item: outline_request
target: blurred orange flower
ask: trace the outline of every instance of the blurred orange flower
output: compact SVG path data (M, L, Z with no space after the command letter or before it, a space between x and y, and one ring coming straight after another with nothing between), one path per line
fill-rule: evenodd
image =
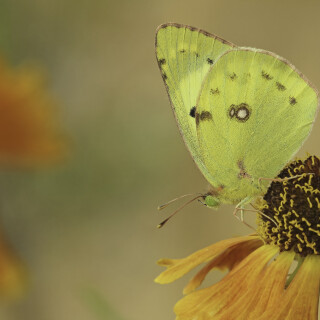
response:
M26 269L24 265L21 260L17 257L13 250L8 244L2 234L0 236L0 300L7 300L19 298L24 293L27 281L27 274Z
M262 201L256 203L264 215L258 215L258 234L224 240L198 251L183 259L162 259L157 263L168 268L154 280L159 283L169 283L181 277L202 263L206 263L204 267L194 276L184 290L185 297L178 302L174 309L177 320L295 320L299 319L310 320L318 320L318 309L320 274L320 205L318 196L320 192L320 159L312 155L303 161L298 160L291 163L279 174L279 178L299 176L291 180L285 180L272 183ZM229 273L219 282L204 289L196 290L202 283L208 273L214 268L221 269L228 269Z
M56 117L56 106L54 100L46 90L44 80L41 72L36 68L22 68L12 69L5 64L3 60L0 60L0 164L2 168L15 167L33 167L54 162L58 160L65 155L65 146ZM4 237L0 232L0 299L16 298L24 292L27 277L24 265L9 246Z
M46 90L45 82L41 73L37 68L24 67L12 69L5 64L3 60L0 60L0 164L11 165L36 166L45 163L56 161L64 154L65 148L56 116L57 111L54 100Z

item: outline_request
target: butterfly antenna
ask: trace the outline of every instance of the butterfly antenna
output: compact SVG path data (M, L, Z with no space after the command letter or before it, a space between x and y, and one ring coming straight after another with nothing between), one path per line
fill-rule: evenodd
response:
M159 208L157 208L159 211L165 208L172 203L178 200L188 196L192 196L198 193L193 193L191 194L187 194L183 195L171 200L168 202L157 207Z
M180 207L167 218L160 223L157 227L158 228L162 228L166 222L170 219L176 214L189 204L197 199L201 198L202 197L204 196L202 195L198 195L198 196L190 200L184 204Z

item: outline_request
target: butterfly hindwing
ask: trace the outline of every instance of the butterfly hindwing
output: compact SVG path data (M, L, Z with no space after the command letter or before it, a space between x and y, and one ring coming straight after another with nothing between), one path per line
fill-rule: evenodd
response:
M236 46L224 40L199 29L183 25L169 23L159 27L156 36L156 54L159 66L181 134L193 158L206 178L209 179L211 175L204 164L201 157L200 152L195 121L195 114L196 104L203 81L212 66L223 53Z
M260 50L247 48L237 48L222 55L209 72L203 84L197 105L196 119L200 153L204 164L214 179L210 183L214 186L218 185L223 186L227 202L235 202L249 195L255 196L259 191L257 187L257 180L262 177L273 178L298 150L309 134L313 124L318 105L318 96L316 91L304 76L285 60L272 53Z

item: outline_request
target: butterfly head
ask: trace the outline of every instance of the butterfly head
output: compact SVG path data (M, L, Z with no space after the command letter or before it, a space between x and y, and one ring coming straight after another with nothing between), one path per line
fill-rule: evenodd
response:
M205 195L204 198L204 204L209 207L211 208L216 209L219 207L220 203L219 199L216 197L210 194L209 195Z
M170 204L178 200L187 196L195 196L190 200L185 203L181 206L175 211L167 218L160 223L157 227L162 228L164 224L165 224L175 215L179 212L186 206L196 200L200 201L203 204L211 208L216 209L220 206L220 201L216 195L217 195L217 190L212 190L208 193L204 194L186 194L177 198L174 199L158 207L158 210L161 210L165 208Z

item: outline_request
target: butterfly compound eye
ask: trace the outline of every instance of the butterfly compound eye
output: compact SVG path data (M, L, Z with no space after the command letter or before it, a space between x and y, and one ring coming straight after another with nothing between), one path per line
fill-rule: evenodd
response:
M209 207L213 208L217 208L220 204L220 200L219 202L218 198L214 197L210 195L207 195L204 200L205 204Z

